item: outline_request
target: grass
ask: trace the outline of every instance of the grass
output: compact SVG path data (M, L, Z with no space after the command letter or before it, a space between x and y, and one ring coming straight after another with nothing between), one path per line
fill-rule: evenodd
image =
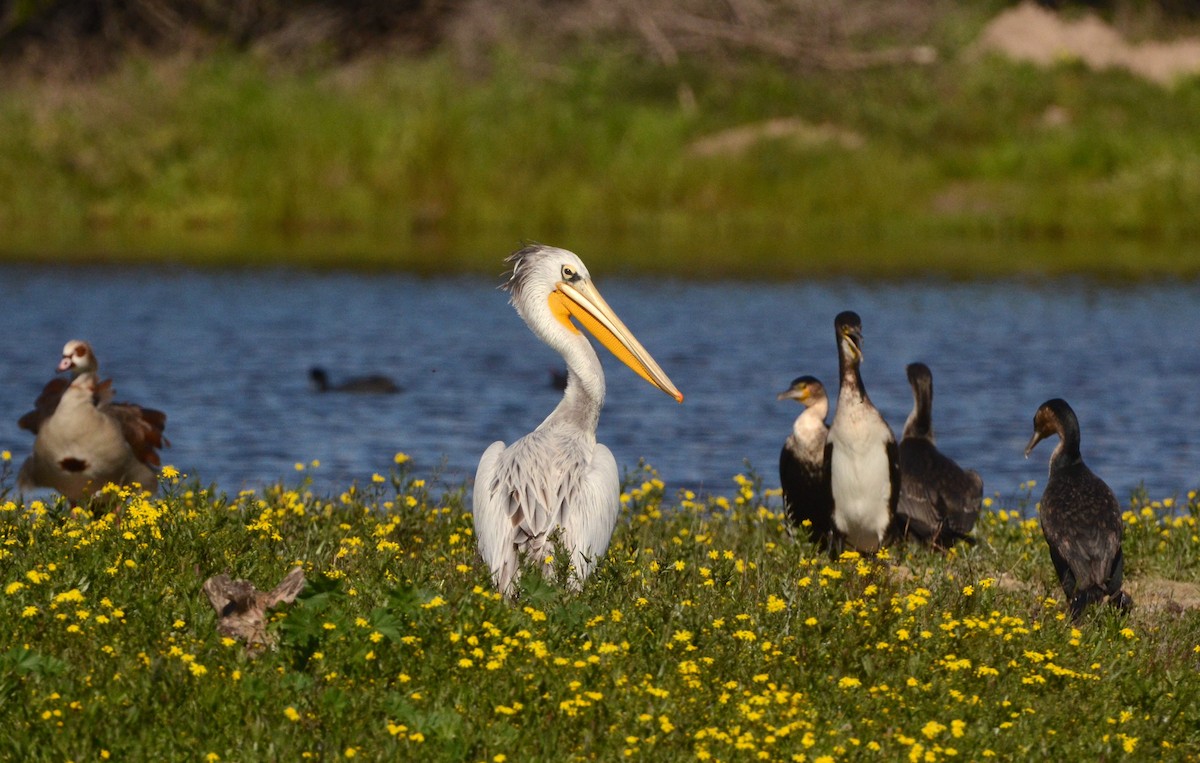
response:
M994 59L966 61L951 50L933 67L797 74L758 60L728 71L693 61L669 70L612 52L582 52L551 70L526 56L498 51L484 80L461 71L446 57L365 61L340 69L283 72L246 55L220 54L201 60L131 60L111 75L84 85L23 82L0 92L0 255L10 259L176 261L198 264L282 263L317 266L399 267L422 272L494 270L496 258L524 239L548 240L607 257L621 267L718 276L883 275L941 272L957 275L1086 272L1116 277L1200 273L1200 137L1192 127L1200 99L1198 79L1168 91L1119 72L1093 73L1068 65L1047 72ZM741 151L699 156L689 146L724 130L777 117L797 118L860 142L763 140ZM681 79L696 93L696 109L681 109L677 94Z
M1126 515L1125 555L1137 602L1128 620L1102 609L1071 625L1028 503L990 509L979 522L977 547L943 556L897 547L886 561L825 558L787 534L778 501L753 475L738 475L729 497L663 496L663 483L650 471L628 474L623 513L606 560L580 594L567 593L530 573L516 605L499 600L476 554L462 487L437 493L399 458L395 472L331 497L312 495L306 482L228 497L166 470L161 499L126 496L119 519L71 516L61 505L0 503L0 758L18 760L195 760L406 759L503 762L573 759L720 760L912 760L1182 758L1200 756L1200 660L1196 609L1165 611L1140 592L1158 577L1200 583L1200 505L1133 499ZM310 583L295 604L275 611L270 627L279 645L256 658L220 635L200 585L206 577L225 571L270 589L292 565L302 565Z

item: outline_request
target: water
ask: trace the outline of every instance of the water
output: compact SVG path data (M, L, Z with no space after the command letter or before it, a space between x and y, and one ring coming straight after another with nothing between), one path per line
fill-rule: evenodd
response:
M1036 406L1055 395L1066 398L1080 415L1084 457L1124 500L1143 482L1152 498L1180 495L1199 485L1200 356L1193 327L1200 325L1200 284L1160 284L1115 288L1081 282L715 283L606 278L597 273L602 293L687 396L680 406L601 350L610 394L597 434L626 469L643 457L674 487L726 494L747 460L775 487L778 451L800 406L774 398L796 376L811 372L836 391L836 356L832 324L835 313L852 308L863 317L865 342L864 380L871 397L898 434L912 405L904 365L921 359L935 372L934 426L942 451L984 475L986 493L1010 498L1027 479L1043 484L1052 443L1042 444L1028 461L1022 457ZM113 377L119 398L166 410L171 447L163 460L226 491L297 479L293 464L321 461L313 473L318 489L335 491L389 469L398 450L411 455L416 474L458 484L472 476L480 453L495 439L511 441L536 426L559 399L549 380L560 359L531 335L489 278L420 279L402 275L319 274L284 271L197 272L177 269L11 268L0 269L0 370L0 447L24 459L33 439L14 424L52 374L66 339L84 337L93 343L104 375ZM396 396L317 395L309 386L307 370L324 365L335 380L353 374L387 373L407 390Z

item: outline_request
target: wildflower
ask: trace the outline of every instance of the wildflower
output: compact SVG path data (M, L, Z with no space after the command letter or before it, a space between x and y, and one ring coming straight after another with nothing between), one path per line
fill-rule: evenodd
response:
M165 465L160 469L160 473L164 478L173 479L178 477L180 473L173 465Z
M300 719L300 714L293 706L289 706L284 710L284 714L287 719L293 722L298 722Z
M839 688L847 689L861 687L861 681L857 678L845 676L839 680L838 684Z

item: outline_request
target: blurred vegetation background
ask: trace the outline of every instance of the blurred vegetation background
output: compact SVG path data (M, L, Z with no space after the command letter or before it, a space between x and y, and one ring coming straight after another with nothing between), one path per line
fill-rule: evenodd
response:
M683 0L352 1L0 0L0 254L7 259L259 263L402 268L420 271L495 270L498 257L526 238L558 243L630 269L727 276L1091 273L1123 278L1200 273L1200 130L1200 82L1194 75L1153 82L1121 67L1095 70L1069 54L1047 69L985 52L978 41L992 20L1016 3L937 0ZM1180 0L1042 4L1068 20L1092 13L1131 42L1185 38L1200 29L1198 4Z

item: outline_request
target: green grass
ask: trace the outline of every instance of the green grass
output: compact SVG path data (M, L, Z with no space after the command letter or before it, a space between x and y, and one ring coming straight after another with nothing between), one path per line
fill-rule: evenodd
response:
M14 760L192 760L409 759L462 761L619 760L913 760L1182 758L1200 756L1200 643L1196 608L1168 612L1147 593L1161 578L1200 583L1200 506L1134 500L1126 517L1125 552L1136 610L1125 620L1102 608L1072 627L1035 520L1021 520L1031 500L984 513L976 547L940 557L918 549L892 549L886 562L825 558L787 534L776 495L765 494L753 475L737 477L728 498L667 497L653 472L629 475L622 516L606 559L580 594L567 593L529 574L519 603L499 601L477 556L463 489L436 492L405 467L339 496L314 496L305 483L229 497L172 476L155 502L129 496L118 520L66 516L62 507L0 503L0 756ZM277 610L269 627L279 645L252 660L239 643L222 641L200 584L221 571L269 588L298 563L310 582L296 604Z
M628 269L765 277L823 274L893 275L932 271L960 275L1083 272L1114 276L1200 273L1200 134L1192 128L1200 101L1200 80L1166 90L1119 72L1094 74L1069 65L1046 72L993 59L969 62L948 51L936 66L853 72L789 72L767 62L748 61L733 70L691 62L670 70L613 53L581 53L549 72L521 56L500 51L487 78L470 77L441 54L422 60L369 60L341 69L299 72L270 67L248 55L220 54L202 60L132 61L98 81L81 85L25 81L0 91L0 256L12 259L159 261L398 267L419 271L495 270L496 259L526 238L561 243ZM830 142L763 141L742 152L698 157L688 150L693 142L726 129L778 117L795 117L862 140L857 149ZM696 94L696 110L681 109L676 90L684 80ZM1050 125L1047 113L1065 114L1065 123Z

